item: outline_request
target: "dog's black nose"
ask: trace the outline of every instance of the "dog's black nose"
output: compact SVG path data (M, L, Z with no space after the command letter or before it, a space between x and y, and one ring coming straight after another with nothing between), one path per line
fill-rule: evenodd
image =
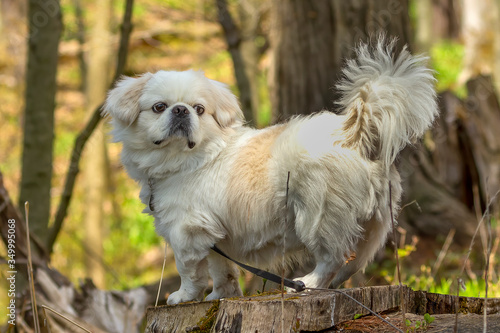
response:
M176 105L172 110L172 112L175 116L180 117L184 117L188 115L189 115L189 111L186 107L181 105Z

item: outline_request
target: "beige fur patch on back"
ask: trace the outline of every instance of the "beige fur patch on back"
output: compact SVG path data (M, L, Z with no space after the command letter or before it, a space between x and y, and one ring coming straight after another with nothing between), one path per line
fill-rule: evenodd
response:
M271 148L277 137L282 133L286 126L284 125L276 125L251 138L247 144L243 146L237 156L229 177L228 191L229 207L232 212L245 212L248 214L257 207L252 206L256 204L260 206L260 200L271 197L265 193L270 191L269 170L269 161L271 157ZM242 204L247 204L247 207L241 207Z

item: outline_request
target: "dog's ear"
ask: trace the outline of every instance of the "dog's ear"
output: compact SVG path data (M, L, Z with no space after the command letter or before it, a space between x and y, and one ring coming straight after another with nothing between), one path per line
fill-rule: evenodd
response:
M134 122L140 111L139 102L140 94L148 80L152 77L152 73L147 73L135 78L123 76L109 93L103 108L102 115L104 116L109 115L114 118L118 119L128 124Z
M244 116L236 97L229 89L226 85L220 82L214 80L210 80L214 89L213 90L216 106L214 117L218 124L223 128L231 126L238 123L242 123L244 120Z

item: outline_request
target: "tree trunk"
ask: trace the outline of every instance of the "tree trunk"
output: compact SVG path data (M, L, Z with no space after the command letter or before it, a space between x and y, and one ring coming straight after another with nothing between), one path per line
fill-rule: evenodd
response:
M102 264L103 256L103 204L107 187L106 175L107 163L106 141L102 126L98 126L91 139L91 144L86 147L84 160L85 198L86 209L84 218L85 232L85 244L87 252L86 264L88 275L98 287L105 288L105 271ZM110 63L111 55L110 42L111 38L110 27L112 4L111 0L95 1L96 9L93 16L93 26L89 41L90 47L88 55L88 71L86 81L87 109L90 117L94 111L105 99L110 79Z
M28 57L26 79L26 100L23 130L24 135L22 159L22 175L20 188L19 207L24 207L24 201L30 201L30 230L44 241L47 234L50 213L53 145L54 133L54 117L56 86L56 78L59 40L62 29L62 18L58 0L41 2L34 0L30 0L28 13L30 34L28 42Z
M410 31L407 1L403 0L385 1L378 0L330 1L303 1L279 0L274 2L272 13L273 32L270 39L274 50L272 81L270 94L274 112L273 116L274 122L298 114L305 114L325 109L333 109L337 93L332 89L339 77L340 70L345 59L353 56L353 46L381 33L399 37L399 47L410 41Z
M480 1L468 0L463 0L463 22L462 33L465 47L464 66L458 82L462 84L473 77L480 75L491 75L494 69L496 60L495 57L495 39L498 32L499 25L497 24L499 17L498 9L494 0L484 0Z
M26 44L25 37L27 34L26 20L27 12L27 2L23 1L7 0L0 0L0 46L3 52L1 56L4 66L7 64L6 68L2 68L3 83L8 85L15 86L21 83L25 77L26 63Z
M80 48L77 55L78 59L80 74L80 91L86 91L87 69L87 64L85 60L85 54L84 50L85 46L85 27L82 7L81 4L81 0L73 0L73 4L75 12L75 16L77 27L77 38Z
M441 116L432 130L432 146L430 150L408 148L403 151L399 168L404 183L404 194L403 203L417 200L419 207L412 205L404 209L399 220L404 227L419 234L433 237L437 234L444 235L451 229L456 229L455 240L462 246L468 245L483 214L487 209L494 217L500 210L500 138L497 133L500 126L500 107L491 77L480 77L467 82L468 96L463 101L448 91L439 96ZM486 230L483 225L480 234L483 247L487 242Z
M467 111L467 118L463 119L464 127L464 131L463 135L470 153L469 158L466 162L469 170L475 170L471 175L472 183L478 187L480 206L482 212L488 209L496 213L500 213L500 195L498 195L500 190L500 137L497 132L500 127L500 106L492 78L490 77L478 77L467 82L468 97L465 102L465 107Z
M500 63L499 58L500 60L500 0L493 0L493 4L492 8L494 20L492 28L493 34L494 34L493 39L493 71L492 75L496 86L496 92L500 97Z
M460 5L461 1L453 0L432 0L432 12L430 16L433 22L432 24L433 30L433 40L452 39L457 39L460 35ZM421 1L418 0L417 3Z
M496 84L496 89L497 93L500 97L500 85L498 84L500 81L500 62L498 61L500 58L500 0L495 0L495 9L497 13L497 17L495 29L495 57L496 61L495 62L495 66L493 76L495 80Z
M251 110L250 110L252 123L257 127L259 124L259 108L260 104L259 87L259 61L261 57L260 51L255 41L257 36L262 13L261 9L262 4L255 0L250 1L238 2L238 11L240 22L241 41L240 46L244 68L250 89Z
M235 75L240 96L239 97L242 109L247 122L252 123L254 119L253 114L252 96L255 92L252 91L252 87L245 64L243 53L241 49L242 38L240 30L235 23L229 10L226 0L216 0L216 4L218 12L218 19L224 31L225 36L229 52L232 58Z
M460 19L459 5L456 0L419 0L413 2L416 8L416 23L415 40L418 52L423 52L428 53L432 45L437 42L444 40L457 40L460 34Z
M415 1L416 11L417 13L416 18L415 41L416 47L419 52L428 52L434 40L433 21L433 12L434 14L433 1L431 0L421 0Z

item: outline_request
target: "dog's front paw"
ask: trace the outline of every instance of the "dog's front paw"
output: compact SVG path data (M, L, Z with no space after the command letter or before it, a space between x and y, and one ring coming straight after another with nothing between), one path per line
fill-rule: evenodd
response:
M167 300L167 304L169 305L173 305L185 302L198 300L194 297L185 291L183 290L178 290L170 295Z
M210 301L219 299L224 298L238 297L243 295L239 285L235 285L237 286L229 286L225 288L217 288L212 291L205 299L206 301Z
M224 297L224 296L215 291L212 292L208 295L207 296L205 299L205 301L210 301L219 299Z
M219 280L215 285L213 290L205 299L206 301L210 301L223 298L228 298L242 296L243 294L240 287L237 277L232 276L228 276L227 280L223 281Z

